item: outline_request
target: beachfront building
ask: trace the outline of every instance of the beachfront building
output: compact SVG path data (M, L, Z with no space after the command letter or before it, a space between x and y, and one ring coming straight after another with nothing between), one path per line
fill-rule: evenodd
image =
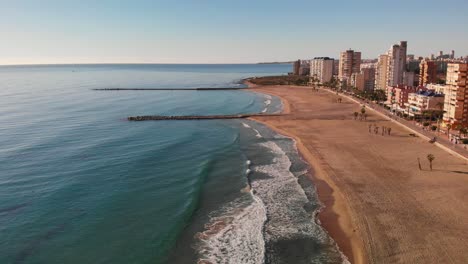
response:
M299 68L299 75L304 76L305 76L309 75L310 71L310 60L301 60L301 62Z
M299 75L300 66L301 64L301 60L296 60L298 61L294 61L293 66L293 75Z
M317 57L312 60L311 59L310 68L310 78L314 78L323 84L323 83L330 82L333 76L334 59L327 57Z
M350 49L348 50L340 53L339 68L339 70L338 77L340 81L345 82L349 84L351 79L351 75L354 73L359 73L360 71L361 57L361 52L358 52Z
M382 90L386 90L388 86L395 86L401 84L405 84L404 79L404 74L407 70L407 41L401 41L400 44L396 44L391 47L386 53L379 56L376 67L376 74L375 89Z
M300 75L304 76L309 75L310 69L310 61L308 60L298 60L293 62L293 75Z
M419 85L424 86L431 83L436 83L437 79L437 66L435 61L429 60L422 60L420 64L420 66Z
M387 66L389 57L385 54L379 56L376 66L375 77L375 89L378 90L383 90L385 91L387 87Z
M429 90L433 90L435 93L444 94L446 93L445 89L446 91L447 86L443 84L439 84L432 83L425 85L425 88Z
M445 94L444 111L445 111L443 119L446 124L456 125L460 124L464 126L468 126L468 94L467 85L468 63L449 63L447 67L446 85Z
M374 90L375 78L375 68L371 67L365 67L367 68L362 68L360 72L358 73L353 73L351 77L351 85L357 88L358 90L363 91L372 91Z
M440 93L436 93L435 91L431 90L420 90L416 92L408 94L408 103L406 104L408 116L421 116L424 112L431 111L443 111L444 95Z
M386 92L387 96L387 101L384 103L387 105L393 110L400 112L405 112L408 101L409 94L417 92L418 88L411 86L407 86L400 84L401 85L391 86L387 86Z
M404 83L403 77L406 70L407 50L407 41L401 41L400 44L396 44L391 47L387 52L388 57L389 57L387 65L387 85L392 86Z
M338 76L339 72L339 62L341 62L337 59L335 60L334 60L333 75L334 76Z

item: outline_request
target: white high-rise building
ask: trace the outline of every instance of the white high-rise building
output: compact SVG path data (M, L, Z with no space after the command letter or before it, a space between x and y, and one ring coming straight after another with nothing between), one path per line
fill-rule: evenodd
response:
M389 56L387 66L387 85L391 86L395 86L399 84L404 84L404 72L406 71L407 41L401 41L399 45L397 44L394 45L388 50L387 55Z
M325 83L331 81L331 80L333 76L334 63L334 59L327 57L318 57L311 60L310 67L310 77L315 78L321 83Z
M386 91L387 85L387 71L389 56L385 54L379 56L378 61L376 65L375 80L375 89L378 90L382 90Z

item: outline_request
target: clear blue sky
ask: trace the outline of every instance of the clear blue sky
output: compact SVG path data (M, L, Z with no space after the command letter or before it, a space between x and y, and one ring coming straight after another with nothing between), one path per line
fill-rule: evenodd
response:
M84 0L79 1L59 0L0 0L0 64L49 63L116 63L120 62L167 63L232 63L289 60L319 56L337 57L340 50L351 48L362 51L364 58L372 58L388 49L392 44L402 40L408 40L409 53L426 56L441 50L448 52L454 48L456 56L468 55L468 0L425 1L419 0L372 0L327 0L323 1L305 0L288 1L266 0L172 0L168 1Z

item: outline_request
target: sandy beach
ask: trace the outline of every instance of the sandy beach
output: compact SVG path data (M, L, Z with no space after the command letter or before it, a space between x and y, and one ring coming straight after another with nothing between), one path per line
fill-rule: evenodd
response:
M278 96L283 100L285 116L257 117L252 119L263 123L275 130L296 140L298 149L314 170L311 177L317 187L320 199L325 206L319 215L320 221L352 263L465 263L468 258L468 169L464 161L429 143L425 139L409 136L410 132L369 110L367 121L354 120L353 112L361 110L359 105L345 98L341 103L337 103L338 96L323 90L317 92L305 87L281 86L264 86L258 87L251 85L251 90ZM369 133L369 127L372 123L380 127L391 127L391 135ZM435 156L433 172L429 168L429 163L426 158L429 153ZM422 170L418 168L418 156L421 160Z

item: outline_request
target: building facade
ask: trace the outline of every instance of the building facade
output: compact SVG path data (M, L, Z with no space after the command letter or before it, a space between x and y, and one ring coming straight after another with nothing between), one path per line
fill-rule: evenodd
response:
M405 71L403 75L403 80L402 84L409 86L418 86L416 85L415 84L416 76L414 72L409 72Z
M418 88L411 86L407 86L400 84L401 85L393 86L387 86L386 92L387 96L387 101L384 103L389 106L394 110L398 111L403 112L406 110L406 106L408 102L408 98L410 93L414 93L417 92Z
M375 89L378 90L384 90L384 92L387 88L387 73L388 55L384 54L379 56L378 61L376 65L375 78Z
M446 92L446 85L441 84L437 84L432 83L425 85L426 89L431 90L432 90L436 93L440 93L445 94Z
M420 68L419 85L425 86L426 85L432 83L436 83L437 79L437 65L435 61L429 60L422 60L420 64Z
M375 68L371 67L365 67L367 68L362 68L360 72L358 73L353 73L351 77L351 85L357 88L358 90L363 91L372 91L374 90L375 80Z
M401 41L400 44L395 44L388 50L387 54L389 58L387 65L387 85L392 86L404 83L403 76L406 70L407 52L407 41Z
M301 62L301 60L296 60L298 61L294 61L293 66L293 70L292 74L295 75L299 75L300 68Z
M467 85L468 63L449 63L447 67L447 73L445 91L444 111L445 111L443 120L447 124L468 126L468 96Z
M345 51L340 53L339 68L339 72L338 77L340 81L350 83L351 75L354 73L359 73L360 71L361 57L361 52L358 52L350 49L350 50Z
M408 114L411 116L420 116L426 111L442 111L444 102L444 95L440 93L436 93L435 91L427 90L421 90L414 93L408 93L408 102L406 105ZM440 107L442 104L442 108Z
M315 78L321 83L324 84L322 83L330 82L333 76L334 60L334 59L327 57L318 57L311 60L310 67L310 77Z

